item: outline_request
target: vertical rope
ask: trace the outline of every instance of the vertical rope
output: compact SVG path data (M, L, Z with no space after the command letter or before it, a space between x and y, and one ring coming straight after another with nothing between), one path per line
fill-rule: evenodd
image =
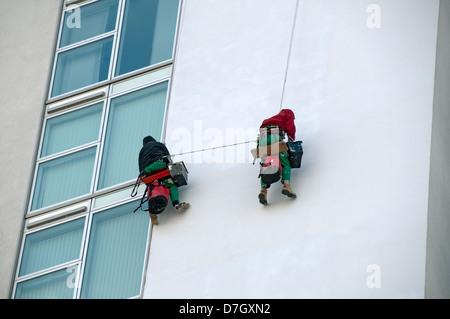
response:
M296 25L298 10L299 4L299 0L296 0L296 6L294 15L294 19L292 28L290 41L286 66L282 91L280 105L280 110L282 109L286 84L291 55L292 47L294 36Z

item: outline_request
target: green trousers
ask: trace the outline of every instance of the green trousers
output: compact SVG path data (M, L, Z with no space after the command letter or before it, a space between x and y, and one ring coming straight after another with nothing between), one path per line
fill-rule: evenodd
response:
M178 188L173 181L172 178L168 178L160 183L169 189L170 196L172 203L174 206L179 203L179 193ZM166 162L156 161L145 168L143 171L144 174L148 174L152 172L160 169L166 166Z
M278 154L282 168L283 168L282 173L282 180L285 181L290 181L291 169L288 152L287 151L283 151ZM261 136L258 141L260 147L261 146L265 146L269 145L274 144L281 141L282 140L279 134L270 134L265 136ZM261 180L261 186L265 186L265 185Z

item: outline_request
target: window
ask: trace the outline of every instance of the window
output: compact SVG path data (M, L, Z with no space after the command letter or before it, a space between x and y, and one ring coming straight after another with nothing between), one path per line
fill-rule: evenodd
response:
M62 18L60 39L55 61L53 80L50 96L52 98L82 89L134 71L153 66L165 61L169 61L173 58L174 44L179 8L179 0L98 0L66 11ZM72 20L78 20L75 24Z
M82 250L82 239L85 226L86 218L78 218L78 219L49 228L28 234L25 238L21 264L19 272L19 278L25 278L17 284L15 298L30 299L37 298L42 299L55 297L64 298L73 298L74 291L74 287L67 285L68 278L70 274L70 269L77 266L81 256Z
M41 149L41 158L38 162L37 173L31 210L35 210L44 207L69 199L90 193L96 156L100 138L101 120L104 102L92 105L53 117L47 119Z
M134 211L139 204L130 195L138 174L138 156L144 136L151 135L158 140L163 139L172 71L175 38L180 4L180 0L88 0L64 7L52 75L28 208L12 298L70 298L129 298L140 296L151 229L148 213Z
M162 132L167 94L168 82L166 81L153 86L130 93L116 97L111 100L106 131L98 188L102 189L131 179L136 178L136 164L138 152L142 146L142 137L148 135L152 135L155 139L160 140ZM130 154L136 155L130 158Z
M100 82L107 80L108 76L113 40L112 36L107 38L65 51L59 53L56 65L54 79L55 81L53 85L52 96L59 95L65 93Z
M78 152L73 153L38 164L37 174L31 210L35 210L44 207L89 193L91 188L93 171L96 154L96 147L91 147Z
M50 298L61 299L84 298L89 299L104 298L128 298L140 295L143 278L142 274L147 253L146 252L150 225L148 215L144 213L133 212L139 203L133 201L112 208L88 213L69 221L37 231L26 233L14 298L19 299L43 299Z
M102 0L80 7L80 15L74 17L81 20L71 24L70 25L71 16L73 16L73 10L69 10L64 13L63 18L62 28L59 46L61 48L98 36L116 30L117 20L117 15L119 8L119 0ZM79 26L75 24L78 22Z
M45 123L40 154L37 165L34 188L30 210L34 211L69 200L83 197L104 189L135 180L138 173L137 162L138 153L142 145L142 138L147 135L152 135L157 141L161 139L164 126L169 83L170 67L132 78L113 85L114 93L99 102L92 102L47 118ZM145 86L138 85L143 81ZM146 82L145 78L153 80Z
M93 142L98 141L100 136L100 126L102 114L103 103L96 103L96 104L55 117L49 118L46 123L46 127L43 139L43 144L41 152L41 157L45 157Z
M131 203L101 212L93 214L89 243L87 251L81 294L81 298L125 298L139 295L142 281L142 274L145 258L149 220L148 215L144 213L132 213L138 204L132 201Z
M19 273L20 277L26 275L46 269L59 264L62 264L79 259L81 254L81 247L83 231L85 223L85 218L78 218L78 219L50 228L32 233L26 237L24 247L24 254Z
M178 8L178 0L136 0L126 2L125 7L115 74L117 76L167 60L172 58L173 44Z

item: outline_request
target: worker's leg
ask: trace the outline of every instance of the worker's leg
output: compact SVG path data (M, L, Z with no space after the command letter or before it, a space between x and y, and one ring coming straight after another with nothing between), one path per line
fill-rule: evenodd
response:
M169 187L170 196L173 206L174 206L179 203L179 195L178 188L175 184L172 179L167 179L162 182L163 186L164 184L168 189ZM150 165L145 168L143 172L147 174L160 169L166 166L166 163L165 163L161 161L156 161Z
M145 168L142 173L144 174L148 174L152 172L160 169L167 165L166 164L166 163L161 161L158 161L154 162Z
M291 172L291 168L289 160L289 156L287 152L286 151L279 153L280 162L282 166L283 169L282 174L282 180L285 181L290 181Z
M180 204L179 199L179 192L178 188L175 184L171 178L169 178L163 182L169 189L170 199L171 197L172 204L178 211L182 211L186 209L190 206L188 203L181 202Z
M170 196L172 203L174 206L179 203L179 194L178 187L174 185L173 185L169 188L170 194Z
M280 139L279 135L269 135L271 134L260 137L259 142L259 146L261 147L265 147L269 145L277 143ZM263 183L262 178L261 180L261 187L267 189L271 185L267 185Z
M283 152L281 153L280 154L280 161L283 168L282 176L282 180L281 182L283 183L282 194L283 194L291 198L296 198L296 194L292 191L290 184L291 168L289 160L289 156L287 152Z
M267 190L268 186L262 183L261 189L259 195L258 194L259 201L262 205L266 205L268 204L267 199Z
M277 134L270 134L260 137L260 138L258 142L260 147L265 147L279 142L281 137ZM267 189L271 186L266 184L261 180L261 189L259 194L258 195L259 201L262 205L266 205L268 204L267 197ZM275 150L271 149L271 152L276 152Z
M179 203L179 193L178 188L175 184L171 178L167 179L162 182L169 190L171 201L173 205L174 206Z

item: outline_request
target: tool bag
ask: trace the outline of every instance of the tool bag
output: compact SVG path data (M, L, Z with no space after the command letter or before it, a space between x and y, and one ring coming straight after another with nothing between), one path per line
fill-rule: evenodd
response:
M303 153L302 141L297 141L293 142L286 142L288 150L289 160L291 168L300 168L301 166L302 159Z
M159 180L154 180L153 182L146 184L146 188L141 198L140 205L133 211L135 212L139 209L145 211L149 211L150 213L157 214L161 213L166 208L169 201L170 193L169 188L161 184ZM136 183L131 195L131 197L135 197L137 195L137 191L141 179L138 180L140 181ZM141 209L146 201L148 205L148 209Z
M260 177L262 182L267 185L270 185L280 180L282 175L282 168L279 157L278 155L266 155L262 157L260 171Z
M187 185L188 177L188 172L186 167L182 161L181 162L171 163L168 164L168 170L176 186L180 187L183 186Z
M160 181L155 181L147 187L148 207L148 211L153 214L159 214L163 212L167 206L169 201L170 192L168 188L163 185L158 182Z

